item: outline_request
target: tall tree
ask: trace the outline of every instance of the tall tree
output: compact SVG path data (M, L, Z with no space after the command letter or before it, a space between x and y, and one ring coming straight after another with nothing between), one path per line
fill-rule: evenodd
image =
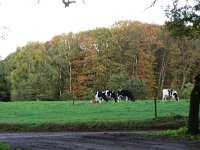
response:
M68 99L72 98L72 80L74 80L74 76L72 79L73 73L73 65L72 60L73 58L76 54L76 50L79 49L75 34L71 33L67 33L69 34L64 34L53 37L52 40L49 41L45 43L48 53L48 55L51 57L52 61L52 66L57 73L57 75L56 77L58 82L57 93L59 99Z
M5 62L6 61L0 61L0 101L10 101L11 97L10 99L10 84L8 80L6 79L6 75L7 75L5 67L6 67Z
M119 59L120 63L124 64L127 72L128 72L129 77L133 76L137 76L138 70L138 55L140 44L140 37L142 32L141 28L140 28L142 24L141 22L125 21L120 21L118 22L117 22L113 25L112 30L114 36L117 42L116 42L119 49L118 55L119 53Z

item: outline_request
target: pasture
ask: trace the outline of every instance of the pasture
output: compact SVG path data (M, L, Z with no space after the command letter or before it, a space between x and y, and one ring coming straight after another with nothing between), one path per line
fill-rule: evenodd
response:
M42 124L54 123L58 124L73 123L96 122L101 122L132 121L143 121L149 119L154 119L154 100L138 100L135 102L122 102L118 103L110 102L106 102L98 104L92 104L88 101L75 101L74 106L72 101L48 101L16 102L0 103L0 124L35 124L33 125ZM184 116L188 116L189 102L185 100L180 100L179 102L171 101L164 102L160 101L157 101L157 107L158 117L167 117L179 115Z

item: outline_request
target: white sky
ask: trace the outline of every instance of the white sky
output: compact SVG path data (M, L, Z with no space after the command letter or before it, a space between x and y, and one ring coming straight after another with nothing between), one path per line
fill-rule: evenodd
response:
M150 23L163 24L165 19L164 11L161 9L161 5L158 3L152 8L145 10L153 0L83 0L87 3L85 5L81 0L77 0L77 3L70 4L70 7L65 8L61 0L40 0L40 4L36 4L38 0L0 0L0 27L5 26L9 27L9 31L6 40L0 40L0 55L3 60L6 57L11 53L15 51L17 46L23 46L27 44L27 42L34 41L39 41L44 42L50 40L55 36L64 33L72 32L76 33L80 31L84 31L98 27L109 27L117 21L122 20L132 20ZM0 34L2 34L1 30Z

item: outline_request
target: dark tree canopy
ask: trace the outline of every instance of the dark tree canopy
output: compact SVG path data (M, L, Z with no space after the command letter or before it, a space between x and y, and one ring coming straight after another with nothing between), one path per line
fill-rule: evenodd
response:
M186 0L186 1L185 5L182 6L179 2L179 0L174 0L172 6L168 5L166 9L165 10L166 15L169 20L165 24L166 29L170 31L174 37L178 37L180 38L185 37L196 38L200 37L200 1L198 0L193 0L193 3Z

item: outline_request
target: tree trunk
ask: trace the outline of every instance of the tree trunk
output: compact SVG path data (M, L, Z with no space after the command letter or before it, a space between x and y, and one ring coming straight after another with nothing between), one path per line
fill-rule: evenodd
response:
M72 74L71 63L69 61L69 68L70 80L69 78L70 82L69 80L70 84L69 88L70 90L70 94L72 90Z
M196 82L193 89L191 93L190 100L189 116L188 123L188 132L192 134L196 134L200 133L199 128L199 111L200 95L200 75L196 76L198 77L195 77Z
M62 90L62 69L60 67L59 72L59 97L61 100Z
M156 98L158 99L159 98L161 94L161 90L162 90L165 78L165 65L166 67L165 63L166 49L165 50L163 54L162 62L161 63L161 67L159 75L158 88L157 94Z

